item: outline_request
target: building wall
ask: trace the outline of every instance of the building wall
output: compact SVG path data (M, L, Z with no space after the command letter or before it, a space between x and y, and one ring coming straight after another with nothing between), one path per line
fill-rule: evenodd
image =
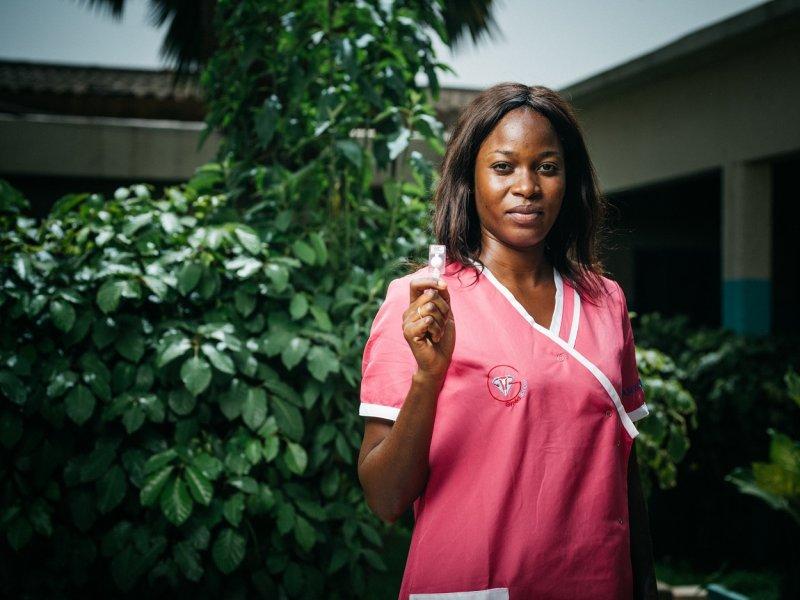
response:
M780 310L777 324L772 314L776 307L799 302L796 282L787 280L785 261L781 262L780 290L774 291L773 273L776 225L773 221L773 204L788 193L784 183L777 192L773 181L777 166L800 154L800 21L796 15L745 34L726 37L724 27L711 32L724 40L702 52L692 53L647 68L648 57L641 58L639 73L625 81L613 81L613 72L604 87L601 74L592 87L577 85L574 100L603 189L612 196L621 194L647 201L647 189L716 171L720 173L720 195L706 200L720 207L719 230L707 233L720 241L718 273L708 274L722 278L717 298L697 298L701 302L720 302L721 324L743 333L763 334L790 326ZM623 272L636 293L635 272L643 266L628 264ZM693 208L688 206L684 222L692 220ZM670 298L665 298L664 312L670 312ZM664 222L664 234L670 235L666 228L676 224ZM646 235L652 240L658 237L653 230ZM666 239L662 247L666 252L671 243Z
M730 52L693 69L691 62L683 69L623 91L584 101L579 98L574 99L603 188L610 193L721 167L727 163L758 160L794 151L800 148L800 39L797 30L792 29L753 43L743 44Z
M214 159L219 142L216 135L210 135L203 148L198 150L197 146L204 124L193 122L51 115L29 115L19 116L0 114L0 174L20 176L58 176L126 180L132 183L155 180L174 180L189 179L197 167Z

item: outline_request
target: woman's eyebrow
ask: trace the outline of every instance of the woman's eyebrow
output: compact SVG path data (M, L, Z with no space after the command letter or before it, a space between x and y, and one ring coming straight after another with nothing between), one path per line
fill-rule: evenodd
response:
M559 152L554 149L548 149L543 151L538 154L537 158L542 158L550 156L560 156ZM491 152L490 154L497 153L507 156L514 156L517 154L511 150L498 149Z

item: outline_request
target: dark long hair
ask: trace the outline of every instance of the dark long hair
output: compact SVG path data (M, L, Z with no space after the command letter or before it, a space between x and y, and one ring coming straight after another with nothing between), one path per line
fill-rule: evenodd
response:
M434 194L433 233L439 244L446 245L448 259L470 268L472 260L480 263L481 240L480 225L473 191L476 156L482 143L506 113L519 107L526 107L546 117L560 139L565 154L566 188L560 212L545 241L545 252L552 265L588 299L596 298L602 289L600 278L604 271L599 255L599 239L607 206L597 186L596 174L587 151L581 130L570 104L556 92L544 86L528 86L517 83L502 83L489 88L479 94L462 111L448 143L442 166L442 175Z

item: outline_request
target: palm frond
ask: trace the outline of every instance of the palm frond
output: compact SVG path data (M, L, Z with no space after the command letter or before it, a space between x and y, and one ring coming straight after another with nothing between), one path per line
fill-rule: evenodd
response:
M472 42L476 44L486 37L493 39L500 33L492 13L494 8L494 0L445 0L443 15L451 46L456 47L464 42L466 33L470 35Z
M123 16L125 4L125 0L75 0L80 4L84 4L90 9L95 9L99 12L105 12L107 13L116 20L120 20Z

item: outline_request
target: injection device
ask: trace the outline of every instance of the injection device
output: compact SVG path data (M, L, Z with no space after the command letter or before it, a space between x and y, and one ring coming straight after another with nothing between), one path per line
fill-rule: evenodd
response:
M437 279L443 274L445 266L446 250L444 245L432 245L429 246L429 256L428 263L430 274L433 277Z

